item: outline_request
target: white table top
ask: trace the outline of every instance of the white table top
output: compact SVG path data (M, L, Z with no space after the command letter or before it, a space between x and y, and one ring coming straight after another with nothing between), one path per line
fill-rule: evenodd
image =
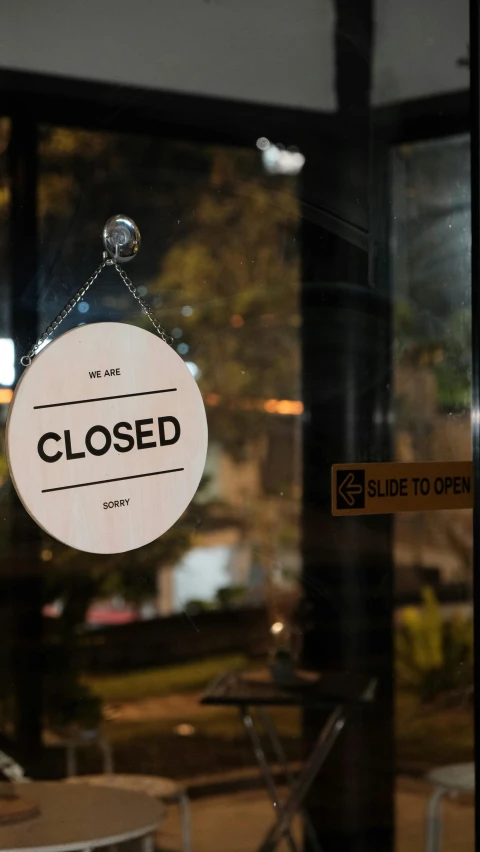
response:
M5 852L71 852L119 843L148 835L154 832L164 817L164 808L161 803L141 793L84 785L68 785L64 783L35 782L18 785L18 792L26 798L35 800L40 808L40 815L26 821L0 827L0 849Z

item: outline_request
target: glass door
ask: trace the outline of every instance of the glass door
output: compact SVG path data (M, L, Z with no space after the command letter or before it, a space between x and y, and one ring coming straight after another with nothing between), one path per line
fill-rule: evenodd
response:
M82 48L90 77L76 65L85 19L52 19L57 45L49 57L21 49L0 84L0 849L44 848L29 835L46 823L55 835L48 848L85 849L127 843L160 852L274 852L370 852L474 849L474 717L477 508L335 515L332 510L332 466L464 462L478 481L478 345L479 204L478 125L470 127L466 7L424 5L421 24L414 8L356 2L278 4L278 10L209 1L179 10L167 2L128 16L91 7L98 25ZM9 406L22 371L18 361L100 263L102 225L116 212L131 216L141 231L142 247L126 271L169 335L202 395L209 427L207 463L197 494L181 518L156 542L126 553L99 555L67 547L33 522L17 497L10 477L4 439ZM112 269L107 268L64 320L58 334L102 321L148 327L146 318ZM34 806L12 840L4 813L31 800ZM478 120L478 48L475 31L470 39ZM345 506L361 487L354 478L344 482ZM31 32L43 34L46 18L32 18ZM132 80L126 80L125 56L132 56Z

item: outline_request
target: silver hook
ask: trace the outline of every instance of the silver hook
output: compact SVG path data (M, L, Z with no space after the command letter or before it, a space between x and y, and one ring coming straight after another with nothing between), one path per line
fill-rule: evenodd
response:
M134 258L139 251L141 240L141 236L138 228L134 221L129 217L122 214L117 214L109 219L106 223L103 230L103 241L105 249L108 255L116 263L122 264L128 262Z

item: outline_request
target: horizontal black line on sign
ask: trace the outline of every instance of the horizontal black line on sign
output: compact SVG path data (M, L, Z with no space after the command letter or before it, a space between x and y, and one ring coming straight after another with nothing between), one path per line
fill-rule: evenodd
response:
M184 467L175 469L165 470L141 474L115 478L89 482L51 488L43 489L41 493L46 493L91 486L119 481L134 479L139 478L184 471Z
M177 391L177 388L168 388L170 389L165 389L127 394L110 396L65 402L41 405L34 406L33 409L42 409L79 404L125 398L147 395L172 392Z

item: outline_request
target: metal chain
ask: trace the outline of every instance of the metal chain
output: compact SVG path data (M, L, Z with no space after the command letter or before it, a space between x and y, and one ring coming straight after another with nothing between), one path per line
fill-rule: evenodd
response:
M116 262L107 260L106 263L111 263L131 294L139 303L142 309L154 327L157 333L163 341L170 345L174 342L174 338L168 334L164 328L160 325L155 316L152 308L142 299L137 290L122 268Z
M25 367L30 365L35 354L45 341L59 326L83 297L107 264L105 259L95 271L85 284L79 289L75 295L65 306L62 310L39 338L27 354L20 359L20 363Z
M163 341L170 345L173 343L173 339L158 322L155 317L152 309L141 297L131 281L123 270L114 260L105 258L85 284L80 288L71 300L70 300L38 339L29 352L20 359L21 366L28 367L32 362L33 358L38 350L47 339L59 326L75 307L84 296L106 266L113 266L119 276L125 284L129 291L138 302L159 335Z

